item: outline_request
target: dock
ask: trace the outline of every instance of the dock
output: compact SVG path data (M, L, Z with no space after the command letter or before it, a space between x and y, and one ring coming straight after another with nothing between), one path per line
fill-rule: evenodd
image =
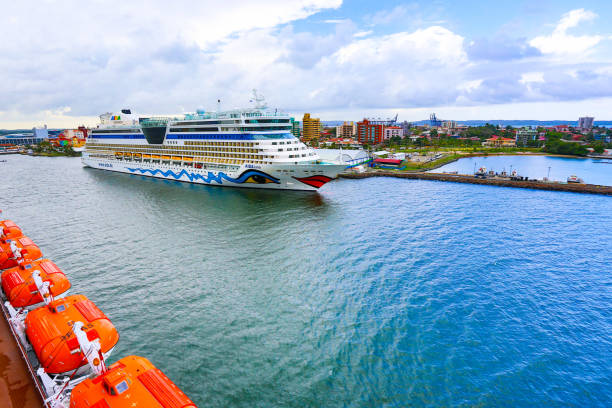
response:
M373 177L389 177L450 182L474 184L499 186L500 187L508 187L570 192L592 194L612 195L612 186L606 186L589 184L569 183L547 182L535 180L517 180L494 178L477 178L473 176L456 174L438 173L410 172L372 171L361 173L343 173L339 175L340 178L353 179L361 179Z
M0 405L4 408L42 408L43 402L24 361L18 346L11 332L6 320L2 317L0 320Z

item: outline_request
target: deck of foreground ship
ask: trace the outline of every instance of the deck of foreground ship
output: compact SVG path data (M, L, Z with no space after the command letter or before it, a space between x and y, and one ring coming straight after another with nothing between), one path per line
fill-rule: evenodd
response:
M41 398L28 371L14 338L11 333L8 324L5 319L0 318L0 406L4 408L41 408L43 405Z

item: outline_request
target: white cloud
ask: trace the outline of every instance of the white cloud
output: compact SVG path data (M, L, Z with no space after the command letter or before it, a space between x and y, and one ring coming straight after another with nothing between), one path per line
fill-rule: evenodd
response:
M353 35L354 37L359 38L365 37L373 33L373 31L372 30L368 30L366 31L362 31L358 32Z
M522 74L520 80L518 81L524 84L535 82L544 82L544 74L541 72L527 72Z
M412 4L408 5L399 5L391 10L383 10L379 11L372 15L366 16L364 19L372 25L381 25L388 24L395 20L401 19L407 16L410 9L418 8L418 4Z
M598 16L593 12L582 9L576 9L564 14L551 34L547 36L542 36L536 37L530 41L530 45L538 49L543 53L548 54L561 55L582 54L590 50L602 40L602 37L598 35L588 35L576 36L566 33L570 29L579 26L581 23L595 19Z
M0 26L0 71L4 75L0 85L0 124L30 120L26 128L46 120L56 125L64 119L67 125L90 124L99 113L126 107L143 114L177 113L202 107L213 110L219 97L225 109L243 105L248 101L250 89L256 88L265 94L270 104L297 113L337 112L340 107L355 113L352 118L387 109L451 106L473 106L530 101L579 100L612 93L612 69L610 64L550 63L553 59L508 46L502 53L490 51L502 40L471 48L461 35L439 25L380 36L344 18L327 27L316 21L318 27L333 28L325 34L297 30L291 22L327 7L338 7L339 1L307 0L290 3L279 0L262 0L256 8L239 7L238 0L227 0L230 14L209 5L165 8L160 4L142 7L118 2L103 6L81 2L41 3L35 11L15 2L10 3L8 13L15 22ZM555 31L559 36L589 16L587 11L587 15L567 13ZM75 18L75 23L53 26L44 22L60 20L70 7L75 8L77 18L88 13L88 19ZM270 12L275 16L259 16Z
M468 93L473 91L480 87L484 80L480 79L475 79L477 80L471 80L460 83L457 87L460 91L464 91Z

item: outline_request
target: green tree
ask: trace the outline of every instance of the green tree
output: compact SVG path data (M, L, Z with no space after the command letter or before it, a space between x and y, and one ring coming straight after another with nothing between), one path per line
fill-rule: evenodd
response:
M599 142L595 143L591 146L594 150L595 153L601 154L603 153L605 148L603 143L602 142Z

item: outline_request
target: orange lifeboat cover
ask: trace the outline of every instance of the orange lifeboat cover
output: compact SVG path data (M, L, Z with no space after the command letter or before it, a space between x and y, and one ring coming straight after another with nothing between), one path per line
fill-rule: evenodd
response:
M32 276L34 271L39 271L41 279L45 282L50 282L49 289L52 296L56 297L66 292L71 286L70 282L63 272L58 268L56 264L47 259L20 264L19 266L6 270L1 274L2 288L8 299L13 307L24 307L43 302L42 296L38 292Z
M19 237L23 235L21 230L13 221L9 220L0 221L0 229L2 230L2 234L4 239L10 239Z
M13 240L21 250L22 257L26 261L32 261L42 257L42 253L38 246L27 236L22 236ZM0 247L3 251L0 251L0 269L5 269L14 267L18 265L17 260L13 259L12 260L13 254L10 248L10 240L6 239L5 242L0 243Z
M110 366L106 373L93 379L88 379L80 383L71 391L70 408L125 408L130 407L145 408L196 408L196 406L176 385L147 359L139 356L127 356Z
M79 321L85 324L83 328L91 341L99 337L102 352L106 353L117 344L119 337L117 330L104 313L92 302L83 295L72 295L62 299L55 300L48 305L36 309L28 313L25 320L26 334L36 354L41 365L47 373L54 374L64 373L78 368L86 364L84 356L80 351L78 342L72 330L73 323Z

